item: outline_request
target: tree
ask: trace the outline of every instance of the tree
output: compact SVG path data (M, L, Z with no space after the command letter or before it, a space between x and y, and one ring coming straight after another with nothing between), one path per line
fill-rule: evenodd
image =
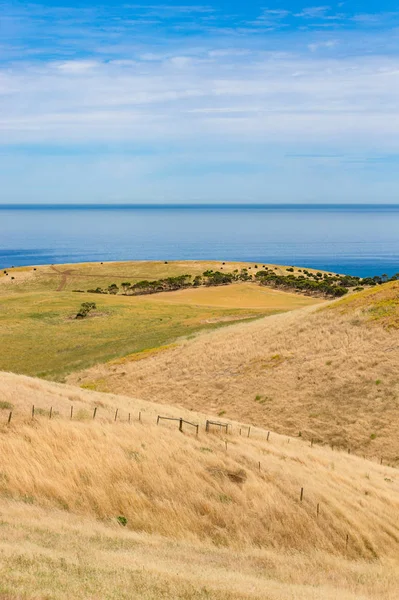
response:
M131 283L129 282L125 282L121 283L121 285L122 288L124 293L126 294L126 293L128 289L129 287L130 289Z
M96 304L93 302L86 302L82 303L78 312L75 318L77 319L81 319L87 317L87 316L92 310L96 309Z
M117 294L117 293L119 289L117 285L116 284L112 284L107 288L109 293L114 295Z

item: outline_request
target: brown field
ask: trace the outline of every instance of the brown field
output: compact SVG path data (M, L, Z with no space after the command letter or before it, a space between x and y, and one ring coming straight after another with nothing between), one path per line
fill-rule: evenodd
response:
M395 326L399 309L398 294L399 283L393 283L326 305L326 309L312 307L270 317L250 323L242 323L223 330L200 335L156 356L137 362L126 361L123 365L103 365L73 376L69 380L81 384L88 384L97 389L117 392L223 415L292 435L301 436L399 465L398 405L399 383L397 368L399 361L399 338Z
M199 306L219 307L246 309L263 309L274 311L283 311L290 310L319 303L325 301L321 298L318 298L291 293L258 286L252 283L239 283L226 286L194 288L172 292L166 292L151 295L151 300L158 302L165 302L169 304L187 304Z
M151 280L184 274L199 275L209 269L231 272L237 269L247 268L250 273L254 273L266 266L280 274L288 275L287 266L266 263L262 264L241 262L203 261L124 261L126 262L84 263L22 267L17 267L6 270L9 275L5 275L4 270L0 270L0 284L6 284L6 291L10 293L28 291L71 291L75 289L81 289L86 290L97 286L106 287L112 283L119 285L124 281L135 282L146 279ZM295 267L295 273L299 274L298 267ZM316 272L316 269L307 269L311 272Z
M0 394L3 403L0 412L0 511L1 515L0 562L0 594L9 600L53 598L61 600L72 598L155 599L317 600L394 599L399 583L397 552L399 537L399 481L395 469L327 448L312 446L301 439L271 434L259 428L252 429L250 437L238 433L243 424L233 422L231 434L204 433L205 414L152 404L141 400L98 393L10 374L0 374ZM198 439L187 425L181 434L174 422L155 423L159 413L201 423ZM126 518L126 527L121 526L118 517ZM10 409L13 413L11 423L6 424ZM94 406L98 408L96 419L92 418ZM69 419L71 404L74 408L73 419ZM32 404L36 415L31 419ZM305 492L301 503L300 488Z

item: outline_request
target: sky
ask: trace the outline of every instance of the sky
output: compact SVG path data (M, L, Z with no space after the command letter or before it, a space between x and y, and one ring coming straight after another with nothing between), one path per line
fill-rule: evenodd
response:
M296 0L269 1L239 0L140 2L74 0L18 2L0 0L0 203L396 203L399 199L399 3L389 0L317 4Z

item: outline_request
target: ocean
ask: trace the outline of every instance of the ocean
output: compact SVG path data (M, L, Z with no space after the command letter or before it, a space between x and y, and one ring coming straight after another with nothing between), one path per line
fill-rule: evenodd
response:
M0 205L0 267L96 261L212 259L222 261L236 260L310 267L362 276L370 276L384 273L391 275L399 271L399 205L219 205L215 206L161 205L154 206L136 205L88 205L82 206L48 205L26 205L22 206Z

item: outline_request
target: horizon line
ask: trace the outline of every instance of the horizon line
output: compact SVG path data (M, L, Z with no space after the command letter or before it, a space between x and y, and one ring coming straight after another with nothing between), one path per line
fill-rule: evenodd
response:
M349 208L369 207L378 208L386 208L399 207L399 203L372 203L368 202L362 203L332 203L327 203L117 203L113 204L107 203L11 203L0 203L0 210L8 209L32 209L36 208L51 209L121 209L170 208L205 208L209 209L232 208L315 208L326 208L330 207Z

